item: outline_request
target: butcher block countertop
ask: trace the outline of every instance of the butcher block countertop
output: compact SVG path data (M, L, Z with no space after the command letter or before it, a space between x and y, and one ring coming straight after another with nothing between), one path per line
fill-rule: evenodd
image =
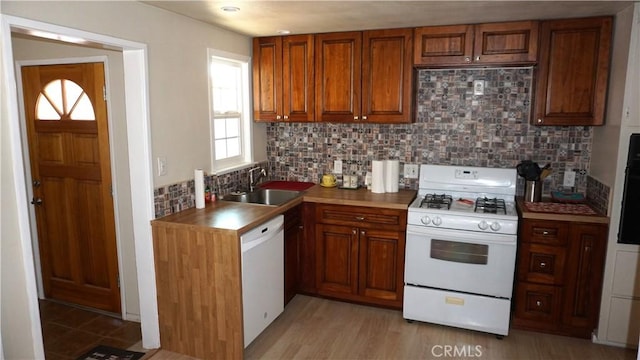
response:
M417 191L403 189L396 193L388 193L376 194L363 188L355 190L334 188L325 188L318 185L314 186L303 192L301 196L279 206L273 206L243 203L219 200L207 204L204 209L189 208L178 213L159 218L151 222L173 223L177 225L183 225L203 227L241 234L304 202L322 203L344 205L374 207L393 209L406 209L416 196Z
M600 213L587 204L579 203L561 203L553 202L549 199L545 199L541 202L530 203L526 203L522 197L517 197L516 201L518 212L523 219L553 220L560 221L580 222L585 223L596 223L609 224L609 217Z

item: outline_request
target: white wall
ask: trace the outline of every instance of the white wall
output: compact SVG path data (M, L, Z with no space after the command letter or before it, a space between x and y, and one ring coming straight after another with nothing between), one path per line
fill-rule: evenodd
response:
M149 73L152 149L154 164L157 156L167 156L168 172L166 176L158 177L154 170L154 187L167 185L193 178L193 169L198 168L210 169L210 150L208 126L209 112L207 66L207 47L246 56L251 56L251 38L221 29L138 2L130 1L123 2L93 1L66 2L50 1L3 1L2 13L117 37L147 44L149 51ZM266 138L266 126L258 125L254 136L260 139ZM266 155L257 154L259 158Z
M610 206L610 220L606 262L604 276L599 323L595 341L620 346L637 346L637 331L640 325L640 319L633 316L640 313L640 289L634 289L634 284L639 282L635 260L640 257L638 245L617 244L617 236L619 225L625 166L627 157L629 137L630 133L640 131L640 86L638 79L640 72L640 3L620 12L616 18L616 30L609 92L607 116L605 126L595 128L591 169L592 175L611 187Z

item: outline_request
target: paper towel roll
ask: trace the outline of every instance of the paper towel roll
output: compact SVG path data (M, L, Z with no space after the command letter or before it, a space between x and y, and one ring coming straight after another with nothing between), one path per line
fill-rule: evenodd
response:
M204 181L204 173L202 169L197 169L194 171L195 187L195 203L197 209L201 209L205 207Z
M394 192L398 192L399 184L399 160L385 160L385 178L384 182L385 188L385 192L393 193Z
M374 193L384 193L385 191L385 161L373 160L372 163L372 176L371 191Z

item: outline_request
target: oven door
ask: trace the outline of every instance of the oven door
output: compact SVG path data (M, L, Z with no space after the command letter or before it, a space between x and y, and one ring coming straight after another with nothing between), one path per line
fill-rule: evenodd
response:
M514 278L516 249L516 235L509 235L434 228L408 225L407 230L405 261L405 283L418 286L437 288L505 298L511 298Z

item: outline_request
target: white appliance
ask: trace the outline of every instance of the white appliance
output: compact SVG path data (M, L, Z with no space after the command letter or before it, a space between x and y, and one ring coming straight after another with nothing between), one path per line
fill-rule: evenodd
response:
M284 217L280 215L257 227L241 236L242 286L244 336L244 344L245 348L274 320L284 311Z
M408 320L415 320L481 331L504 336L508 334L516 255L518 218L514 200L517 177L516 170L478 167L430 165L420 165L418 196L409 207L406 244L403 317Z

